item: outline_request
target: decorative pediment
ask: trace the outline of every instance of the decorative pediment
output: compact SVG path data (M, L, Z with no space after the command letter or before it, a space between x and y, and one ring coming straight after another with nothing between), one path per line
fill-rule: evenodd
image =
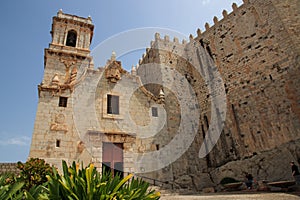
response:
M119 61L111 61L109 65L106 67L105 72L105 77L109 80L111 81L109 82L115 83L119 80L121 79L121 75L125 73L126 72L121 66L121 62Z
M126 70L123 69L121 63L121 61L116 61L116 57L115 52L113 52L110 60L108 60L107 65L105 68L105 76L110 82L115 83L119 80L121 79L121 75L126 73Z

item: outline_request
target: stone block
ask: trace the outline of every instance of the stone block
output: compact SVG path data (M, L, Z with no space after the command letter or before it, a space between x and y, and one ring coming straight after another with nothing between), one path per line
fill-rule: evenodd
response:
M208 188L203 188L202 191L204 193L215 193L215 191L214 187L206 187Z

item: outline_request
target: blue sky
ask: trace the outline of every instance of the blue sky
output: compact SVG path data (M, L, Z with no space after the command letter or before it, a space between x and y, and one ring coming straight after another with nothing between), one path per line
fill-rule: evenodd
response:
M100 0L89 0L85 1L79 0L66 1L52 0L29 0L27 1L7 0L0 2L1 13L0 11L1 26L0 37L1 51L0 55L2 76L0 82L1 97L0 102L0 162L7 162L26 161L29 151L34 123L38 99L37 86L42 80L43 75L44 53L44 48L47 48L51 40L50 34L52 19L60 8L66 13L86 17L91 15L95 28L91 50L108 38L114 35L131 29L147 27L158 27L170 29L177 31L188 37L191 32L195 36L197 28L204 30L204 25L207 21L212 26L213 17L216 16L220 19L222 18L222 10L232 11L231 5L234 2L241 6L243 0L154 0L150 1L134 0L112 0L108 1ZM129 58L123 57L122 63L127 67L137 63L139 58Z

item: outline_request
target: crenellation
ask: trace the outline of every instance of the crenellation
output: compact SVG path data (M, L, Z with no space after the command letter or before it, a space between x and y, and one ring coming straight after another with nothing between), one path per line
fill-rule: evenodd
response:
M218 23L218 19L215 15L213 19L214 24L217 24Z
M226 19L228 17L228 13L227 10L223 10L222 14L224 19Z
M201 33L202 35L200 28L198 28L197 31L197 37L201 37Z
M155 40L160 40L160 33L155 33Z
M190 42L193 41L193 35L191 34L190 33L189 38Z
M170 36L166 35L164 37L164 41L166 42L170 42L169 37Z
M207 32L210 28L210 27L209 23L205 23L205 28Z
M233 3L232 6L233 12L237 11L238 7L236 3Z
M174 43L178 44L179 42L178 38L176 37L174 37L173 40Z

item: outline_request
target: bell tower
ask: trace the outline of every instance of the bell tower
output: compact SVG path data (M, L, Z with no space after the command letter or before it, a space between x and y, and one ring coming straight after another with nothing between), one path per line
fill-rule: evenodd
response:
M82 68L94 69L92 58L90 55L90 46L93 35L94 26L90 17L85 18L72 15L66 14L59 10L56 16L53 17L52 29L51 32L52 40L49 47L44 50L44 76L42 82L38 86L39 99L29 157L37 157L41 158L60 167L61 160L75 160L81 152L78 148L79 139L74 126L72 111L72 94L77 83L77 69Z
M52 32L51 30L52 40L50 47L56 46L65 47L64 49L72 49L67 47L74 47L77 49L83 50L87 50L89 53L89 50L93 35L93 31L94 27L92 23L91 17L85 18L80 17L63 13L60 9L57 14L57 16L53 17Z
M91 17L85 18L80 17L63 13L62 10L59 10L56 17L55 15L53 18L52 28L51 32L52 40L50 44L49 43L49 48L45 49L45 69L43 83L48 86L52 84L52 83L55 78L55 85L59 85L65 88L72 88L72 82L74 83L75 73L77 72L77 68L85 66L86 67L93 68L92 63L92 59L90 56L90 45L92 40L93 34L94 25L92 23Z

